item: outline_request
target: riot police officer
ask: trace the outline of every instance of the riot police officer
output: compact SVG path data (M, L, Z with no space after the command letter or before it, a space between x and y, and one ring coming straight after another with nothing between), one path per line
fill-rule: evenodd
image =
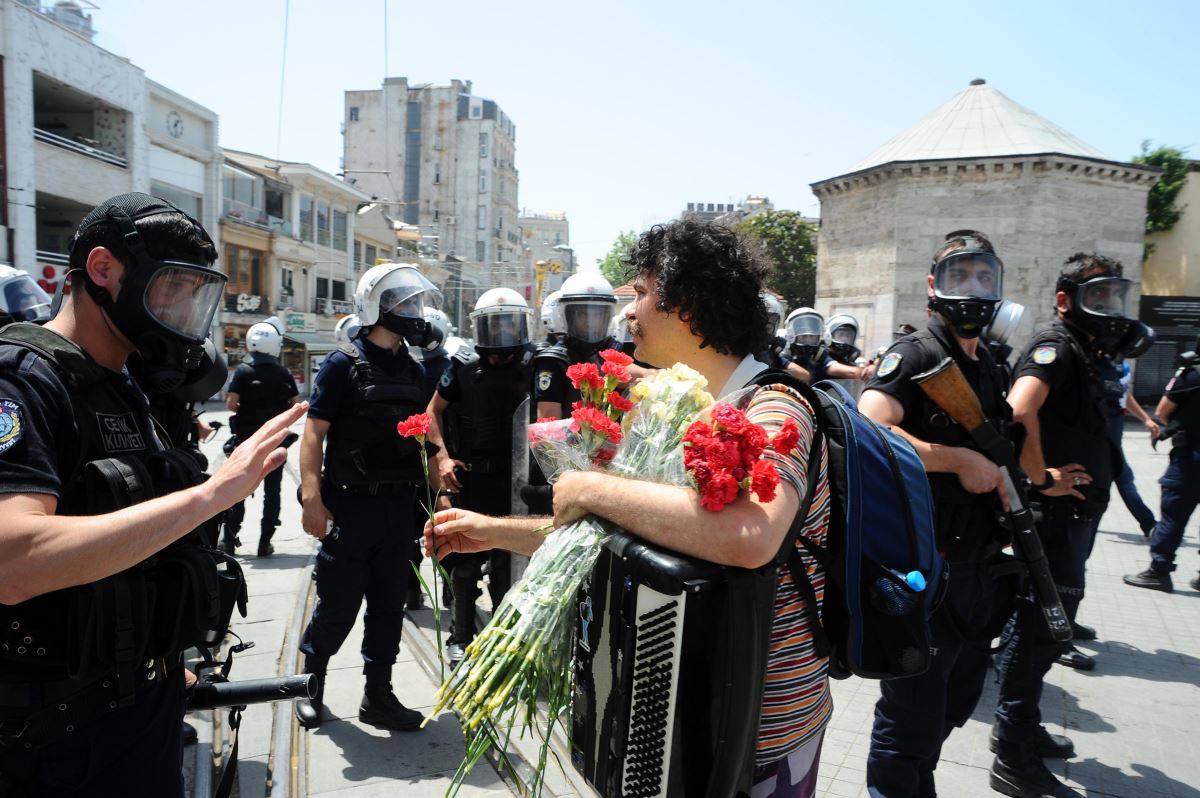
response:
M1001 436L1007 433L1009 418L1002 375L980 337L981 329L992 320L1001 296L1003 265L987 237L975 231L955 231L933 256L927 289L932 313L925 330L903 337L889 348L858 402L863 414L900 432L914 445L930 475L938 545L949 568L946 597L930 619L932 657L929 669L921 675L881 682L867 768L868 791L876 798L933 797L934 773L945 738L970 717L982 692L989 663L990 642L1009 615L1020 567L1000 553L1009 536L1000 523L1002 479L1000 469L982 453L969 434L921 391L911 378L937 366L945 358L951 356L973 389L988 422ZM1061 752L1066 747L1043 732L1044 739Z
M356 314L363 327L349 350L341 349L327 357L314 381L314 391L301 445L301 497L304 531L322 540L314 573L318 600L301 642L306 672L317 675L318 689L314 699L297 701L296 712L300 724L308 729L321 725L327 665L354 625L364 596L367 604L362 652L366 685L358 719L373 726L401 731L416 730L423 719L420 713L402 706L392 690L391 673L399 648L414 537L413 518L414 495L425 480L417 440L397 436L397 422L424 411L424 368L410 356L408 346L424 347L431 338L430 324L421 316L425 301L440 301L440 293L412 264L386 263L372 267L361 277L355 294Z
M562 326L563 321L558 312L558 302L562 293L561 289L552 292L543 300L540 310L539 323L542 334L542 339L538 345L552 345L561 344L565 335L565 330Z
M474 353L456 352L452 369L445 374L429 406L431 421L430 440L437 445L446 444L435 457L442 487L455 492L454 505L494 516L511 516L514 415L529 394L530 364L533 349L530 344L530 312L524 299L513 289L495 288L482 294L470 316L476 343ZM452 633L446 645L451 664L462 660L464 649L475 636L475 605L484 562L489 563L488 588L493 607L498 605L511 584L511 561L507 552L494 551L486 554L456 555L451 569L454 613Z
M1085 567L1101 517L1107 506L1119 457L1109 437L1103 385L1097 366L1101 340L1121 337L1136 325L1125 314L1131 282L1121 276L1121 263L1101 255L1078 253L1067 259L1056 282L1056 318L1038 327L1017 362L1009 398L1015 421L1026 429L1019 460L1042 509L1038 530L1044 544L1046 558L1068 619L1074 624L1085 587ZM1055 661L1089 671L1095 664L1086 654L1052 641L1044 624L1021 620L1037 611L1022 599L998 663L1001 677L996 730L1000 750L992 771L992 786L1011 795L1025 794L1017 791L1009 777L1016 762L1031 762L1037 754L1040 716L1039 703L1045 674Z
M299 393L294 377L279 361L282 350L282 324L275 316L253 325L247 330L246 343L249 359L238 366L232 375L226 398L226 406L234 415L229 418L234 444L249 437L268 420L297 402ZM277 469L263 481L263 506L257 556L266 558L275 552L270 540L279 522L283 469ZM238 536L245 514L245 506L243 501L231 508L226 515L223 536L223 547L227 553L233 554L240 542Z
M12 322L22 321L40 324L50 319L51 299L33 279L28 273L6 264L0 264L0 327Z
M801 307L791 312L787 317L786 326L790 337L789 350L793 362L808 373L813 383L828 379L862 379L863 370L853 364L859 353L853 345L857 334L857 322L851 317L841 313L829 321L838 320L837 332L839 340L851 335L848 348L845 341L840 341L836 351L842 359L849 355L847 363L834 357L834 349L825 339L827 335L825 322L821 314L809 307Z
M217 251L201 225L169 202L133 192L106 201L85 216L69 247L71 292L58 315L43 327L19 323L5 327L0 344L0 569L0 795L182 795L183 650L204 639L219 623L209 592L218 577L216 563L194 532L244 496L286 456L277 446L303 407L270 421L205 482L189 453L165 448L152 423L144 397L122 368L135 349L153 366L156 378L182 377L202 360L202 345L223 294L226 277L211 267Z
M565 279L553 311L554 319L551 328L564 331L560 342L538 347L532 365L533 382L531 396L533 415L538 418L563 418L570 413L572 403L580 400L581 396L566 376L567 366L588 361L601 365L599 352L617 346L617 341L609 335L608 326L617 300L611 285L599 272L582 272ZM531 461L530 485L525 491L530 512L537 514L550 514L551 490L537 466Z
M796 378L807 382L811 378L809 372L794 362L786 353L788 349L788 340L779 334L780 325L784 317L784 307L780 301L772 292L764 291L759 294L767 310L767 332L768 348L757 354L756 359L775 369L790 371Z
M1168 383L1156 410L1157 417L1168 424L1161 432L1161 438L1170 438L1172 445L1169 465L1159 481L1162 487L1160 517L1150 536L1151 565L1141 573L1124 576L1124 582L1132 586L1171 592L1173 588L1171 574L1175 569L1175 555L1182 541L1185 527L1200 499L1200 354L1200 338L1198 336L1195 349L1183 355L1182 364ZM1189 582L1191 589L1200 591L1200 575Z

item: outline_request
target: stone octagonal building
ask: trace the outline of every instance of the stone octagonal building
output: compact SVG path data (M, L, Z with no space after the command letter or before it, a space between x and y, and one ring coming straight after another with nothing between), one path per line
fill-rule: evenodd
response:
M864 352L889 343L891 332L901 321L921 326L926 318L926 282L932 254L950 230L975 229L988 234L1005 264L1004 296L1027 306L1014 342L1020 348L1035 324L1051 317L1056 274L1065 258L1077 251L1095 251L1121 260L1127 276L1140 284L1146 198L1160 170L1112 159L1015 102L981 80L974 80L966 89L843 174L811 184L821 204L815 307L824 314L849 312L861 320Z

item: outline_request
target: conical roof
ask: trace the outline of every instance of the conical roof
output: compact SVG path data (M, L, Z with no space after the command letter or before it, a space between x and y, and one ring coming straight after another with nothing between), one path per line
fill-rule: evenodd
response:
M1016 102L977 78L970 85L909 129L892 139L853 167L849 172L857 172L888 163L943 159L993 157L1051 153L1109 161L1113 159Z

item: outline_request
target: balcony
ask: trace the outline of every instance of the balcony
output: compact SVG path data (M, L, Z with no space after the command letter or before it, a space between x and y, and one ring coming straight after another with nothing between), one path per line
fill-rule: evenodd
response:
M294 295L290 293L284 293L280 292L278 297L276 310L292 309L294 306Z
M263 210L239 201L226 198L223 201L223 218L230 219L246 225L284 236L292 236L292 229L289 221L268 214Z
M60 136L52 132L34 127L34 139L51 145L65 149L123 168L127 168L127 160L121 157L84 143Z
M354 305L353 301L331 299L319 297L314 300L313 312L321 315L330 316L335 315L340 316L349 315L354 313Z

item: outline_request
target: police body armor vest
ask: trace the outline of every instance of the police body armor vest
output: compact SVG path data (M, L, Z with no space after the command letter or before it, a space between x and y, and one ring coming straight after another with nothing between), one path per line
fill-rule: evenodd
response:
M1084 395L1081 406L1068 408L1046 402L1039 411L1042 449L1045 463L1049 466L1059 466L1071 463L1082 464L1094 481L1077 489L1086 497L1082 503L1072 497L1040 497L1039 501L1046 507L1070 508L1082 517L1098 518L1107 507L1109 494L1120 457L1108 435L1108 417L1106 412L1103 382L1098 369L1082 345L1061 321L1051 321L1037 327L1021 358L1022 363L1037 346L1067 344L1072 352L1073 372L1067 380L1081 387Z
M327 481L337 486L349 487L377 484L421 483L425 479L417 441L397 434L397 424L408 417L425 411L423 373L420 366L412 360L400 375L390 375L371 363L357 341L351 359L349 400L342 414L334 419L329 429L325 463Z
M972 559L991 542L1006 542L1000 527L995 522L999 505L995 493L975 494L968 492L953 473L928 473L934 503L939 549L950 559ZM970 449L983 454L968 432L935 403L922 393L915 412L907 413L900 427L928 443ZM980 402L988 422L1002 437L1007 437L1009 423L1008 406L1005 402L1001 371L984 345L977 348L980 381ZM925 329L908 337L920 345L927 356L930 369L946 357L952 357L950 350L932 331ZM999 540L993 537L980 539L980 531L991 532L1001 536Z
M511 471L514 412L529 393L531 373L526 352L521 352L517 361L506 367L490 367L484 358L455 359L456 378L461 390L461 398L455 407L456 457L471 462L477 460L486 461L495 471Z
M246 389L240 393L234 432L242 439L249 437L271 419L289 407L291 395L290 387L291 379L290 373L277 361L241 363L237 369L251 376Z
M1191 451L1200 450L1200 386L1190 390L1185 401L1177 401L1178 409L1171 422L1178 421L1178 431L1172 437L1172 447ZM1179 369L1174 376L1177 381L1190 369L1195 377L1200 377L1200 365L1190 365Z
M218 566L204 545L215 542L215 520L138 565L94 583L45 593L14 606L0 605L0 659L7 674L17 673L28 682L75 680L82 686L106 676L123 674L151 659L172 659L191 646L204 644L211 630L217 628L220 611ZM153 431L145 399L120 376L100 366L73 343L46 328L19 323L0 332L0 343L15 345L47 360L67 387L81 457L63 478L56 515L93 515L106 513L201 483L205 478L193 453L183 449L161 450Z
M599 367L604 363L598 352L611 348L618 348L615 339L609 338L599 344L591 345L582 349L563 344L553 344L538 348L534 355L532 367L532 372L535 376L539 370L539 362L544 359L557 362L567 366L585 362L592 362ZM566 387L566 394L563 404L564 413L569 413L573 403L581 400L583 395L568 381ZM531 406L531 413L536 416L536 407Z

